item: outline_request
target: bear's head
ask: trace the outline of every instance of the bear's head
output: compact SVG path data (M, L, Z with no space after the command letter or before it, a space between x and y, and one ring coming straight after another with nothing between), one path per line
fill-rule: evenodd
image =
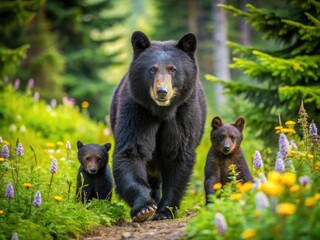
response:
M108 152L111 148L111 144L107 143L103 145L93 144L84 144L80 141L77 141L78 153L78 158L80 162L80 163L89 174L94 174L98 172L99 170L104 168L108 162Z
M245 119L242 117L240 117L236 120L234 124L224 124L221 119L221 118L217 116L213 118L211 125L212 126L211 137L212 146L215 151L218 151L226 155L233 153L234 151L240 147L241 142L243 138L242 132L244 128L245 124Z
M133 33L131 40L133 51L133 59L128 73L130 90L134 99L141 104L147 107L153 106L163 108L174 105L176 106L185 101L192 93L195 88L197 77L197 64L194 55L196 49L197 43L195 35L191 33L186 34L178 41L152 41L142 32L138 31Z

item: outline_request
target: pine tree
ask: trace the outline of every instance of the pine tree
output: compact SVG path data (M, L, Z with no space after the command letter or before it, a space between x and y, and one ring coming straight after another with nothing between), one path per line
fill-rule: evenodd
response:
M241 56L235 57L231 68L243 71L247 78L235 81L229 83L219 80L212 76L208 76L208 78L223 85L232 96L239 96L244 98L247 102L246 107L239 107L247 115L248 125L264 136L272 136L272 130L278 123L277 115L279 112L284 120L296 120L301 100L304 100L305 106L310 118L315 120L319 125L320 101L320 43L319 39L320 35L320 2L313 0L303 1L293 0L289 0L286 9L259 9L247 3L246 7L247 11L242 11L232 6L222 6L223 8L237 16L244 18L256 29L264 34L264 40L274 40L277 44L278 49L274 50L266 49L263 50L252 47L246 47L230 41L229 45L233 48L233 53Z

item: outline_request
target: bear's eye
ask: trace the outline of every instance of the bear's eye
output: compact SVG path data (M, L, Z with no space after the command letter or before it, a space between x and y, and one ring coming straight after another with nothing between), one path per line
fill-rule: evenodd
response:
M152 66L151 68L150 66L149 72L152 74L156 74L158 71L158 67L156 66Z
M219 135L218 137L220 141L224 139L224 135Z
M85 160L88 161L91 159L88 157L86 157Z
M236 136L232 135L230 137L232 141L235 141L235 137Z
M99 157L97 160L98 161L99 161L103 160Z
M176 70L175 66L171 65L170 64L167 68L168 73L170 74L174 74L176 71Z

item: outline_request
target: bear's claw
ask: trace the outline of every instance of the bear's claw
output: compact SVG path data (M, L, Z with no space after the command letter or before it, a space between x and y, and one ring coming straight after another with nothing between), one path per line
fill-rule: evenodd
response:
M140 209L140 211L131 219L135 222L143 222L152 218L152 217L156 211L157 210L157 206L154 204L153 204L149 206L146 206Z

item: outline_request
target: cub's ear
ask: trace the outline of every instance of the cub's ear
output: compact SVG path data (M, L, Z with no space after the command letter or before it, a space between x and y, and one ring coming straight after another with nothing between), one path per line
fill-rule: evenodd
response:
M150 41L146 35L142 32L141 31L137 31L133 33L131 39L132 46L135 54L139 54L151 45Z
M192 56L193 56L194 53L196 49L197 45L197 41L196 37L193 33L189 33L185 35L179 40L179 41L176 46L179 49L183 51Z
M223 123L220 117L218 116L217 116L213 118L211 125L213 130L217 129L218 128L223 125Z
M107 143L103 145L107 150L108 152L111 148L111 144L109 143Z
M79 149L85 145L79 140L77 142L77 148Z
M245 126L245 119L243 117L239 117L236 121L234 125L241 131L243 131L243 130Z

